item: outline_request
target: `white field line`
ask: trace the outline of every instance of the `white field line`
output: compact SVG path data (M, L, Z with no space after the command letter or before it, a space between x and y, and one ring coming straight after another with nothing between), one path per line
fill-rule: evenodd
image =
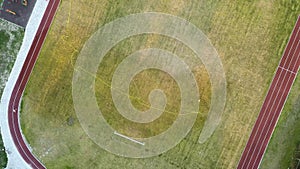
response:
M30 18L29 19L27 27L26 27L23 41L12 70L7 82L1 99L0 110L0 118L1 132L5 148L8 153L8 161L7 168L19 168L28 169L32 167L27 164L19 153L14 143L9 129L8 120L8 106L11 94L14 86L17 80L21 70L24 62L28 53L37 31L49 1L43 0L45 1L37 1L34 7Z
M278 67L293 74L297 74L296 73L288 69L284 68L280 66Z
M276 121L275 126L272 130L272 132L271 136L273 135L275 128L277 125L279 119L281 115L282 114L280 113ZM259 163L258 168L260 167L262 160L263 157L266 151L269 144L269 141L263 153L263 155ZM292 87L290 89L289 87L287 98L285 100L283 105L284 105L286 104L288 96L289 96L290 92ZM297 66L298 59L300 58L300 54L298 54L297 59L295 63L296 63L293 67L294 70L295 66ZM298 73L298 70L295 74L295 76L292 83L293 85L295 81ZM281 113L282 111L284 107L285 106L282 106L280 110ZM299 67L298 68L299 70Z
M290 68L291 64L293 65L293 69L297 63L293 64L292 63L292 61L294 58L294 57L298 58L299 57L299 53L298 55L295 55L297 50L298 47L299 49L299 42L300 42L299 40L294 51L292 55L292 57L289 64L286 66ZM286 91L288 84L293 73L295 74L297 74L293 72L288 70L289 69L282 69L287 71L287 73L291 73L289 76L288 74L288 79L286 82L286 76L284 76L284 82L282 83L285 83L284 91ZM279 102L281 102L284 98L284 103L282 107L278 110L280 110L280 113L276 121L278 120L285 103L287 99L287 96L286 98L282 97L285 95L281 95L280 98ZM273 106L276 106L276 108L274 112L277 112L279 107L279 105L274 105L276 100L277 100L278 96L277 94L274 102L273 102L270 110L273 110ZM271 121L274 121L275 113L272 113L271 117ZM257 154L261 153L262 145L263 144L259 145L259 150ZM268 124L267 130L267 134L270 130L271 124ZM263 139L262 144L266 139L266 135L262 137ZM255 164L257 160L257 155L255 158L254 164ZM283 86L280 86L279 92L281 90ZM289 93L291 88L291 86L288 90ZM260 137L263 135L260 135L259 139L259 140L261 139ZM253 158L250 158L250 162L251 160ZM294 81L295 79L296 78L292 79ZM265 128L265 124L263 128ZM276 127L275 125L273 129ZM266 119L269 119L269 115L268 118ZM267 148L266 146L265 150ZM256 146L255 149L257 148ZM285 66L287 65L283 65ZM299 29L300 31L300 28Z
M25 75L28 71L29 65L30 64L28 64L25 70L24 75L21 80L20 84L16 93L16 95L13 102L13 109L15 109L16 104L15 106L16 99L18 96L18 94L22 85ZM38 167L34 160L33 162L32 160L28 155L22 146L19 147L21 147L21 148L24 153L28 159L33 165L34 163L34 166L38 168ZM49 16L52 14L50 13L52 12L48 13L45 23L45 25L43 25L41 33L42 32L43 32L45 28L46 24L49 19ZM14 122L15 122L13 119L13 128L16 136L17 136L17 132L15 126L16 126ZM42 35L38 37L37 45L38 45L40 41ZM36 50L37 46L36 45L32 54L33 56L36 52ZM20 142L20 141L19 137L16 137L17 141L18 141L19 145L21 145ZM50 11L52 11L53 7L55 3L53 3L51 7ZM31 55L30 57L30 59L29 63L31 63L32 57ZM34 155L33 156L37 161L39 161ZM24 141L26 140L24 136L22 135ZM29 147L27 144L27 148ZM20 125L19 128L21 129Z
M288 44L287 44L284 51L283 55L280 60L279 62L279 66L278 66L273 78L272 82L273 82L274 78L275 80L276 74L284 56L284 55L286 52ZM290 48L289 50L288 48L288 53L287 55L288 57L294 44L296 40L296 38L300 30L300 28L298 28L297 33L296 31L295 39L294 39ZM256 119L260 121L259 122L258 128L260 128L261 123L263 118L264 118L265 114L265 112L264 111L263 117L260 119ZM246 145L244 149L241 157L239 161L239 164L242 158L244 153L245 153L246 147L248 143L246 143ZM293 30L290 36L289 41L292 37L293 33L297 28L296 25L293 29ZM251 142L250 145L249 149L251 149L252 145L253 145L254 139L252 139L253 140L249 142ZM242 164L242 169L244 166L246 162L247 164L246 159L245 159ZM275 85L276 88L278 81L281 76L281 72ZM254 125L252 129L249 138L252 135L254 127L256 126ZM256 137L258 131L256 130L255 132L254 130L255 134L254 138ZM250 152L248 151L245 158L247 158L247 156L248 156ZM296 22L295 25L297 24L300 17L299 17ZM270 97L272 98L273 94L274 91L272 92ZM272 83L269 87L268 91L270 90ZM285 64L287 60L285 60L284 64L285 66ZM269 104L270 103L267 103L267 108ZM269 93L267 93L266 98L268 94ZM259 115L258 116L259 118Z
M115 131L114 130L114 134L121 137L129 140L133 142L144 146L146 144L143 142L141 142L133 139L129 137L119 133Z

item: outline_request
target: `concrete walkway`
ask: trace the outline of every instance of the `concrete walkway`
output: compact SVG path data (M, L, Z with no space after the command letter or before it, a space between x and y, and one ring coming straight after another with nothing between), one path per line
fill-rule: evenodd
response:
M7 168L10 169L22 168L23 169L31 168L23 159L15 146L13 141L9 130L8 119L8 110L7 110L10 97L17 79L22 67L34 38L49 1L47 0L38 0L36 3L26 28L24 37L23 42L17 57L13 68L10 75L2 96L0 106L0 122L1 132L5 148L8 155L8 163Z

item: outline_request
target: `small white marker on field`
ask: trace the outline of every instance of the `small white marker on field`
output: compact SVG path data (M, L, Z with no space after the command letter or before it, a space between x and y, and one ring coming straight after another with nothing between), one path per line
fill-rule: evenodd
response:
M115 131L114 130L114 134L126 139L127 139L133 142L144 146L146 144L143 142L141 142L133 139L129 137L119 133Z

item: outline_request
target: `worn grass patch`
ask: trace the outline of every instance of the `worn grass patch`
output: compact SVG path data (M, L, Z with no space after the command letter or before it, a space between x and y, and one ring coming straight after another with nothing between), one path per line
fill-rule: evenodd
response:
M298 75L287 101L272 137L265 155L260 168L295 168L294 161L295 163L294 155L297 150L297 145L299 145L300 139L299 135L300 133L299 115L300 109L300 80ZM286 45L295 23L300 10L300 3L295 1L287 1L279 1L274 4L278 12L274 14L276 17L276 26L274 39L282 43L278 43L277 52L278 55L282 55L284 49Z
M176 42L167 38L156 35L144 35L137 37L129 38L119 44L112 50L108 53L100 64L96 80L96 95L98 99L98 104L104 116L110 125L122 133L135 137L148 137L156 135L168 129L176 119L180 110L180 103L181 99L179 87L171 76L161 71L149 69L139 73L132 79L129 90L129 96L133 105L140 111L144 111L150 109L150 104L148 98L151 91L158 88L165 92L167 103L164 112L161 117L154 121L146 124L133 122L126 119L116 110L110 93L112 77L115 70L122 60L135 51L147 48L147 47L164 49L169 51L173 51L178 57L188 53L194 55L183 44ZM202 126L201 121L204 121L203 117L206 117L209 108L210 92L210 84L207 72L200 68L204 66L200 62L198 66L194 67L193 71L200 88L199 91L201 102L203 99L203 106L199 111L199 115L202 119L198 125ZM157 42L164 42L164 44L156 43ZM174 49L176 45L177 49L175 51ZM136 65L127 65L130 67Z
M290 28L294 25L297 14L283 15L291 9L289 5L280 5L271 1L258 0L254 1L200 1L149 1L145 2L109 1L77 1L63 0L42 50L27 87L23 99L24 104L21 116L22 129L32 147L35 154L45 163L48 168L235 168L242 152L257 116L276 67L279 61L288 36L290 35ZM143 159L129 159L116 156L105 151L92 142L82 129L76 117L72 100L72 87L73 65L85 41L101 26L119 17L134 13L152 11L168 13L185 18L201 29L209 38L221 57L225 70L227 81L227 102L221 123L210 139L205 144L198 144L198 138L209 108L210 94L209 78L204 67L200 65L197 70L200 81L201 98L200 109L203 113L199 115L191 132L175 147L167 152L155 157ZM112 71L115 65L119 62L116 57L108 57L121 54L125 54L145 46L171 49L180 51L180 47L170 40L157 40L164 37L144 37L140 36L132 43L124 42L108 55L106 71ZM137 94L143 89L142 93L146 93L150 88L142 88L145 83L139 80L152 80L151 72L145 72L136 77L139 82L133 84L141 87L131 88L131 93L140 97L147 104L144 94ZM120 117L107 115L108 120L112 120L111 124L119 127L115 120ZM136 135L144 135L155 134L151 130L147 132L139 129ZM107 90L101 83L97 83L101 93ZM104 104L100 101L107 101L105 96L102 100L99 96L98 105ZM277 22L280 17L286 22ZM146 108L136 102L137 107ZM130 129L122 131L126 134ZM110 76L104 76L108 81ZM282 28L281 25L290 25ZM106 67L102 65L99 69Z

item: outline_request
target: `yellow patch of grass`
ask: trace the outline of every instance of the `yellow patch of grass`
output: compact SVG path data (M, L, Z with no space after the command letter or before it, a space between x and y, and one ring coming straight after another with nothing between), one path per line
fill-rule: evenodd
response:
M281 38L274 38L278 35L276 19L279 15L274 15L278 10L275 6L259 1L241 1L233 2L228 0L224 1L164 1L131 2L123 1L93 1L63 0L42 50L25 92L23 99L24 104L21 116L21 121L24 132L36 155L45 163L48 168L186 168L235 168L249 135L258 113L274 71L282 52L283 36L288 36L290 32L281 32ZM195 125L190 133L180 144L169 151L159 156L146 159L129 159L115 156L101 149L85 134L76 118L72 100L72 84L73 66L79 52L87 39L102 25L122 16L143 11L154 11L168 13L182 17L190 21L204 31L216 48L223 62L227 80L227 101L220 125L210 139L205 144L198 144L198 138L209 109L210 91L209 77L202 64L194 68L201 96L199 115ZM179 55L192 55L191 51L185 48L180 43L165 37L151 35L145 36L141 35L132 41L128 49L128 41L122 42L106 56L127 55L136 50L151 47L155 47L169 50ZM132 95L136 95L141 98L143 102L147 103L147 95L148 89L136 87L131 89ZM98 72L110 73L116 65L112 57L108 57L108 67L100 66ZM136 77L137 82L133 84L141 87L145 85L139 80L151 80L151 74L142 74ZM148 132L128 126L124 127L124 133L131 131L135 135L143 135ZM96 76L109 83L111 77L97 75ZM75 119L71 125L67 122L71 118ZM96 84L100 86L101 82L96 80ZM142 110L148 108L140 105ZM281 7L283 11L288 7ZM103 86L101 92L107 88ZM168 77L162 74L162 78ZM150 135L154 133L148 131ZM163 83L159 85L167 85ZM101 93L105 95L109 93Z

